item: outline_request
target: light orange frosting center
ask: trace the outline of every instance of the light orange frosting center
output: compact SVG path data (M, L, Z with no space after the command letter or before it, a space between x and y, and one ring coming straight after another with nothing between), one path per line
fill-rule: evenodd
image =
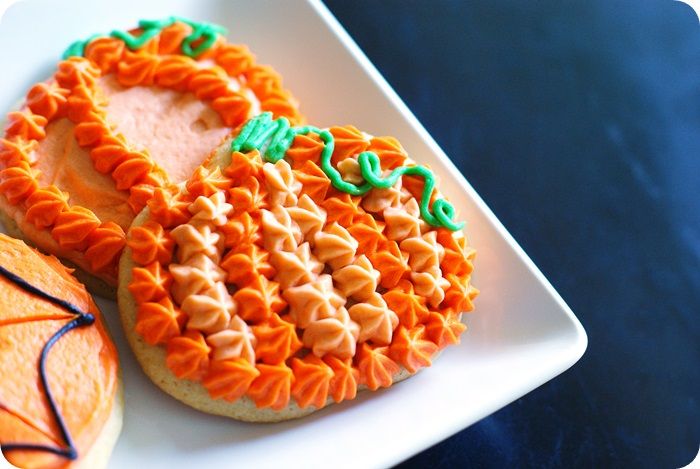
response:
M191 93L184 93L162 88L138 86L127 88L120 85L113 75L100 78L98 85L107 99L106 110L109 121L114 124L116 132L124 135L128 142L133 142L136 150L147 150L156 163L165 169L172 183L184 182L231 130L223 123L218 113Z
M101 219L114 221L125 230L129 227L133 218L133 213L127 202L129 195L127 191L118 191L111 176L96 171L88 150L79 147L73 133L75 124L64 118L50 123L47 127L47 137L40 142L36 151L36 167L40 172L39 181L41 185L55 185L68 194L69 204L88 208Z

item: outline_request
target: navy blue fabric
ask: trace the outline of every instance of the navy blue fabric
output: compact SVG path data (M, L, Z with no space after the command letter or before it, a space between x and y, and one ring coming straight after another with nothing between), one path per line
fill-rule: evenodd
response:
M690 7L674 1L614 0L548 1L493 0L473 1L362 1L327 0L328 6L577 314L589 335L589 350L572 369L504 409L406 462L404 467L682 467L690 462L700 446L700 69L700 23Z

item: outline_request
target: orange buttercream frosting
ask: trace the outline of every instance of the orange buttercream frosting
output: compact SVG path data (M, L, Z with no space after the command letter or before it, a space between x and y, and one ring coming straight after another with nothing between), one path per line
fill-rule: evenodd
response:
M164 28L138 50L130 50L122 40L111 37L98 37L85 44L84 57L72 57L60 62L52 78L31 88L21 109L8 114L4 138L0 140L0 206L40 248L70 260L85 270L112 284L116 284L116 263L124 243L124 233L137 213L167 185L184 181L231 131L259 112L270 111L295 123L303 121L295 101L282 86L280 76L270 68L257 65L248 48L219 39L195 59L182 54L182 41L192 33L192 27L181 21ZM191 192L208 197L218 190L218 173L191 179ZM176 213L168 212L171 220L160 221L164 226L183 222Z
M51 337L77 317L60 306L25 290L4 276L0 277L0 341L2 348L0 355L0 367L3 371L0 383L0 446L4 446L4 456L13 464L20 467L76 467L95 441L112 412L118 384L118 361L116 351L99 319L100 313L87 292L55 258L43 256L19 241L0 234L0 266L29 284L98 318L94 324L84 327L78 327L63 334L48 351L45 371L50 392L71 438L78 457L75 461L44 451L31 451L9 448L14 444L35 444L61 449L69 444L62 436L58 422L48 402L47 393L40 380L39 363L41 352Z
M461 232L429 226L421 217L416 182L400 178L392 188L371 190L363 197L337 192L319 166L323 145L316 134L297 135L285 158L265 163L257 150L232 153L229 166L222 168L197 168L181 193L158 189L149 204L150 212L147 222L130 230L128 242L136 265L129 288L138 305L152 305L153 319L139 309L136 330L148 341L167 346L167 365L178 378L200 381L213 398L233 401L247 395L260 408L283 409L293 400L300 408L353 399L361 385L373 390L389 386L402 368L412 373L430 364L435 352L458 341L466 326L459 321L463 312L471 311L476 291L470 284L474 253ZM376 152L385 171L411 162L400 145L392 138L371 138L350 126L330 128L337 144L331 160L346 180L360 182L357 153L368 150ZM254 84L262 89L271 84L264 82ZM163 264L158 271L152 262Z

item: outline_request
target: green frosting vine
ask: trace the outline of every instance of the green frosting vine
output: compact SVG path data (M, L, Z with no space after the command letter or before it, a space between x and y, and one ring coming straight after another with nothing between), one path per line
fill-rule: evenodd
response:
M325 144L321 154L321 168L336 189L357 196L362 196L373 188L382 189L390 188L404 175L423 177L425 182L420 204L421 217L430 225L455 231L464 227L464 222L454 223L455 208L450 202L441 198L433 201L431 213L430 199L435 187L435 178L432 172L424 166L403 166L396 168L386 177L382 177L382 171L378 154L366 150L358 155L358 162L365 182L359 186L343 180L338 170L332 166L331 159L334 149L334 138L330 131L311 126L291 127L289 121L283 117L273 120L271 113L266 112L248 121L231 144L231 152L259 150L266 161L274 163L283 158L291 146L296 135L306 135L312 132L317 134Z
M139 20L139 27L142 31L141 35L135 36L126 31L113 30L109 36L122 40L129 49L134 50L141 48L151 39L159 34L165 28L177 22L185 23L194 29L183 41L181 47L183 54L195 58L210 48L217 39L219 35L226 34L226 29L221 26L204 22L198 22L174 16L159 20ZM100 34L95 34L84 40L75 41L66 50L63 55L63 60L73 56L83 56L87 45L96 38L107 36ZM192 44L202 38L202 43L193 48Z

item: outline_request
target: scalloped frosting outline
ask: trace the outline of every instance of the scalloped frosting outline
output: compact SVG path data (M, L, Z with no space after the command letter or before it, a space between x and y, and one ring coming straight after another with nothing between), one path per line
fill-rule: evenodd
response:
M225 124L233 128L242 123L242 114L235 110L248 102L245 97L220 85L224 79L211 69L197 67L193 59L172 54L189 34L189 25L177 21L160 30L135 53L126 51L122 40L99 37L87 40L84 49L87 58L72 57L60 63L51 83L39 83L29 90L26 109L9 113L5 138L0 140L0 162L5 166L0 172L0 193L13 205L24 204L26 217L38 228L51 229L52 236L61 250L73 250L83 254L85 261L82 267L113 284L116 280L116 265L125 241L125 232L113 222L103 222L91 211L83 207L68 204L67 198L58 187L51 185L39 187L37 173L32 167L32 152L37 142L45 137L45 126L56 118L66 116L76 124L75 135L80 145L89 149L97 170L112 175L118 189L129 189L129 205L136 214L152 195L154 188L168 185L167 175L146 153L133 151L122 137L113 133L106 117L95 101L93 91L96 79L106 73L136 76L126 86L153 85L181 91L191 91L210 102L213 109L218 112ZM282 88L279 76L269 67L256 65L246 48L217 39L212 46L198 56L200 60L210 58L231 77L243 77L258 98L262 109L268 109L297 121L302 119L289 93ZM189 68L190 74L183 73L183 66Z

